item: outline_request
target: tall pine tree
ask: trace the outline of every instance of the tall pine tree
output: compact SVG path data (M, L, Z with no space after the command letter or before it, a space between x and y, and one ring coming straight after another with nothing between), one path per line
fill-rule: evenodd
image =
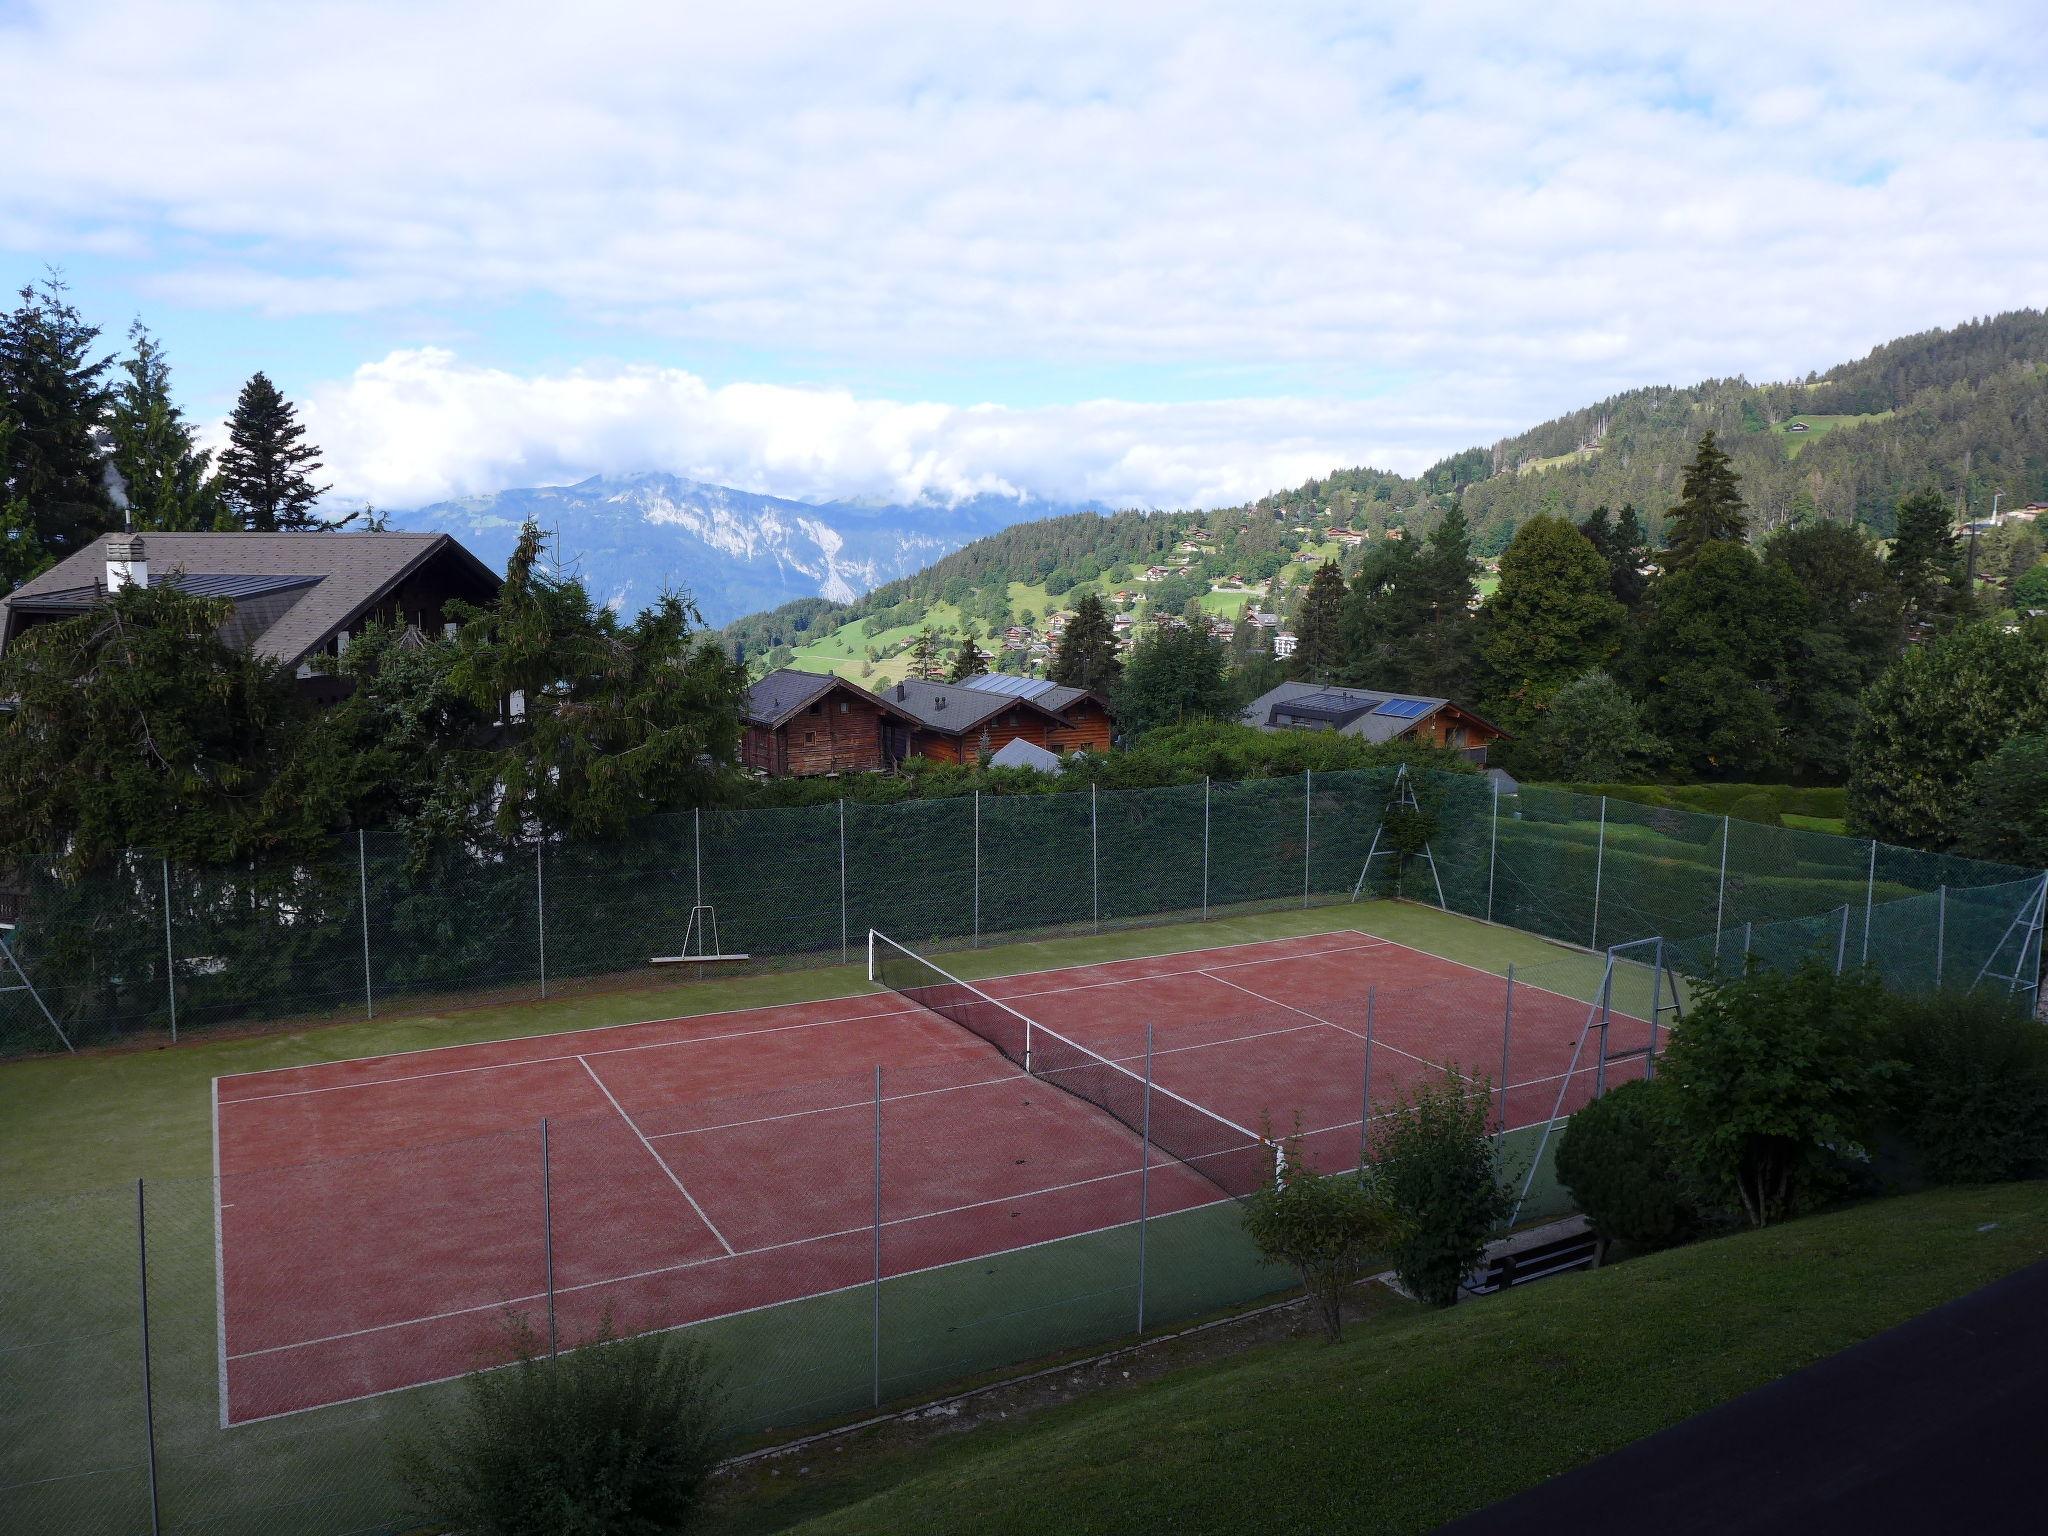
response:
M1648 539L1633 505L1625 505L1617 516L1602 504L1578 525L1580 530L1609 565L1611 594L1632 613L1642 606L1649 579L1643 570L1648 558Z
M1343 615L1347 588L1336 564L1327 560L1315 571L1301 602L1296 628L1297 641L1292 661L1296 677L1325 683L1333 678L1343 662Z
M946 680L954 684L988 672L987 656L978 646L979 633L970 622L964 629L960 643L947 674Z
M924 625L913 639L909 652L910 671L920 679L928 681L933 679L938 670L938 635L930 625Z
M1722 542L1742 543L1746 538L1748 525L1738 479L1727 454L1719 446L1711 428L1702 435L1694 458L1682 477L1680 498L1670 512L1667 531L1668 552L1663 565L1668 572L1690 564L1708 544Z
M1884 565L1902 603L1908 625L1943 633L1968 614L1970 603L1963 581L1957 538L1952 528L1946 503L1936 490L1925 489L1904 497L1897 505L1896 532Z
M1065 628L1049 668L1049 678L1060 685L1081 688L1107 694L1120 678L1122 667L1111 619L1098 596L1091 592L1081 596Z
M321 467L318 447L304 441L305 428L296 420L296 410L261 371L244 385L229 423L230 445L221 457L220 478L225 502L244 528L253 531L301 531L341 526L315 518L310 510L329 487L314 485L310 472Z
M210 473L210 455L195 446L194 433L170 395L168 364L157 341L138 320L129 330L133 353L122 362L107 421L114 467L120 477L132 526L139 530L188 531L213 529L223 516L218 484Z
M40 285L22 288L16 308L0 319L0 397L11 420L0 476L0 506L26 507L38 560L62 559L120 523L105 481L106 457L98 435L106 414L108 358L90 355L100 332L80 318L61 279L53 274ZM14 539L17 549L26 547L27 539ZM10 554L9 567L23 562Z

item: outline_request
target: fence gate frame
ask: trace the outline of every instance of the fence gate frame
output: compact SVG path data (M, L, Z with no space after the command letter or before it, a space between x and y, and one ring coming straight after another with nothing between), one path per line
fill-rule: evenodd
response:
M1396 851L1390 848L1383 855L1380 848L1388 815L1395 808L1404 807L1414 810L1419 817L1423 812L1415 795L1407 764L1403 763L1398 767L1394 785L1386 803L1350 899L1354 902L1360 899L1363 886L1377 857L1397 857ZM1448 912L1447 902L1435 861L1431 842L1426 839L1419 858L1428 863L1436 889L1440 910Z

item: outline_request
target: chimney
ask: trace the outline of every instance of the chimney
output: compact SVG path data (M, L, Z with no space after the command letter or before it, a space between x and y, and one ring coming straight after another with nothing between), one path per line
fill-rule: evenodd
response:
M905 700L907 696L907 690L904 683L900 680L895 687L895 698L899 701Z
M943 710L946 706L947 701L945 695L937 695L934 704L934 710Z
M148 566L143 538L132 534L118 534L109 537L106 546L106 588L110 594L130 584L146 588L149 584Z

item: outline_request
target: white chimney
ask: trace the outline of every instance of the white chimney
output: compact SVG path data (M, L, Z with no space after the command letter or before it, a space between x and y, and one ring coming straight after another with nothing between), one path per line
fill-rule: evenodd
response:
M119 534L109 538L106 547L106 588L110 594L130 584L146 588L150 582L143 538L130 534Z

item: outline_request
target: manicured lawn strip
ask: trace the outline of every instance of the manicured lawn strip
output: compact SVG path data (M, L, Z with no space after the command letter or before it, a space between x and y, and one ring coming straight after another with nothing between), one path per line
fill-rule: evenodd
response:
M748 1481L709 1523L722 1536L785 1530L816 1536L872 1532L1238 1532L1245 1529L1421 1532L1728 1399L2048 1255L2048 1183L1940 1191L1879 1201L1761 1233L1744 1234L1537 1286L1448 1313L1399 1313L1354 1330L1335 1348L1304 1339L962 1437L874 1455L827 1450L804 1457L810 1471Z

